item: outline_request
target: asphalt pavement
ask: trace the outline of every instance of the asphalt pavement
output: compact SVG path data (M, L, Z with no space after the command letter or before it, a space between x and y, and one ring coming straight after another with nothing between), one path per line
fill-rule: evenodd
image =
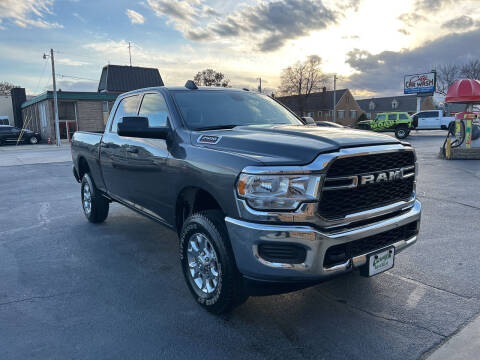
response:
M219 317L207 313L197 306L185 285L178 258L178 239L173 232L117 204L112 205L109 217L104 224L94 225L87 222L81 210L79 186L73 178L69 161L0 167L0 355L2 359L46 358L51 359L128 359L132 358L205 359L345 359L415 359L427 356L475 319L480 312L480 161L447 161L438 159L437 154L443 140L444 132L419 133L406 139L416 147L420 168L417 190L423 205L422 225L418 243L397 256L394 269L372 278L365 278L353 273L305 290L283 295L251 298L231 314ZM0 151L0 163L8 157L18 155Z

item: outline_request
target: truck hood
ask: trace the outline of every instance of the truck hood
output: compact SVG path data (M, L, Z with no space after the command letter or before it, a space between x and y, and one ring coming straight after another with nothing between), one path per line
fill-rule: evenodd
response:
M229 152L249 157L268 165L303 165L312 162L320 153L331 152L344 147L354 147L371 145L398 144L398 140L390 136L365 131L346 128L336 128L311 126L279 125L267 125L265 126L239 126L229 130L197 131L192 132L192 144L217 150Z

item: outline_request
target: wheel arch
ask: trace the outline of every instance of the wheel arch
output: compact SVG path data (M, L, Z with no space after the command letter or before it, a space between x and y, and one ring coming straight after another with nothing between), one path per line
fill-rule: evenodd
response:
M189 186L182 189L178 194L175 207L175 228L179 234L185 220L193 213L205 210L218 210L225 214L224 210L214 196L206 190L197 186Z

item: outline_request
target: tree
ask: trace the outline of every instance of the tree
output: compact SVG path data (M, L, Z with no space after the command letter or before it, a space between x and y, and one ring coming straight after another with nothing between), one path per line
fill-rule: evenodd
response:
M282 71L281 78L281 82L279 90L282 95L298 95L298 106L301 114L303 114L304 103L310 95L314 92L320 91L323 87L327 87L329 76L321 71L320 67L322 60L318 55L310 55L305 62L298 62L293 65L286 68Z
M460 76L460 70L458 65L454 64L446 64L438 67L436 71L437 75L436 92L442 95L446 95L449 88Z
M10 90L13 88L19 88L19 86L9 83L10 82L1 81L0 84L0 95L10 95Z
M477 60L472 60L462 65L454 64L448 64L442 65L437 68L437 81L436 92L442 95L446 95L449 88L455 81L462 78L475 79L480 79L480 60L476 59Z
M466 78L471 79L480 80L480 60L476 59L462 65L460 69L460 74L462 78Z
M194 81L197 85L204 86L212 86L225 87L229 87L230 80L225 78L225 76L223 73L214 71L213 69L206 69L197 73L194 77Z

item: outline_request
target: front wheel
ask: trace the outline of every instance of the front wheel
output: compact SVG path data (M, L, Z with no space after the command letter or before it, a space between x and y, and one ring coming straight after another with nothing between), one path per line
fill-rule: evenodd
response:
M198 303L208 311L217 314L226 312L243 303L247 298L242 288L242 280L235 263L234 257L229 242L226 227L220 211L211 210L194 214L187 218L182 228L180 236L180 255L182 268L188 288Z
M35 136L31 136L29 140L30 144L37 144L38 142L38 138Z
M400 126L395 129L395 137L398 139L402 139L406 138L409 134L409 129L405 126Z
M109 202L106 198L102 196L100 192L95 186L89 174L85 173L82 179L81 186L81 194L82 206L85 217L86 216L87 220L93 223L99 223L103 222L107 218L109 210Z

